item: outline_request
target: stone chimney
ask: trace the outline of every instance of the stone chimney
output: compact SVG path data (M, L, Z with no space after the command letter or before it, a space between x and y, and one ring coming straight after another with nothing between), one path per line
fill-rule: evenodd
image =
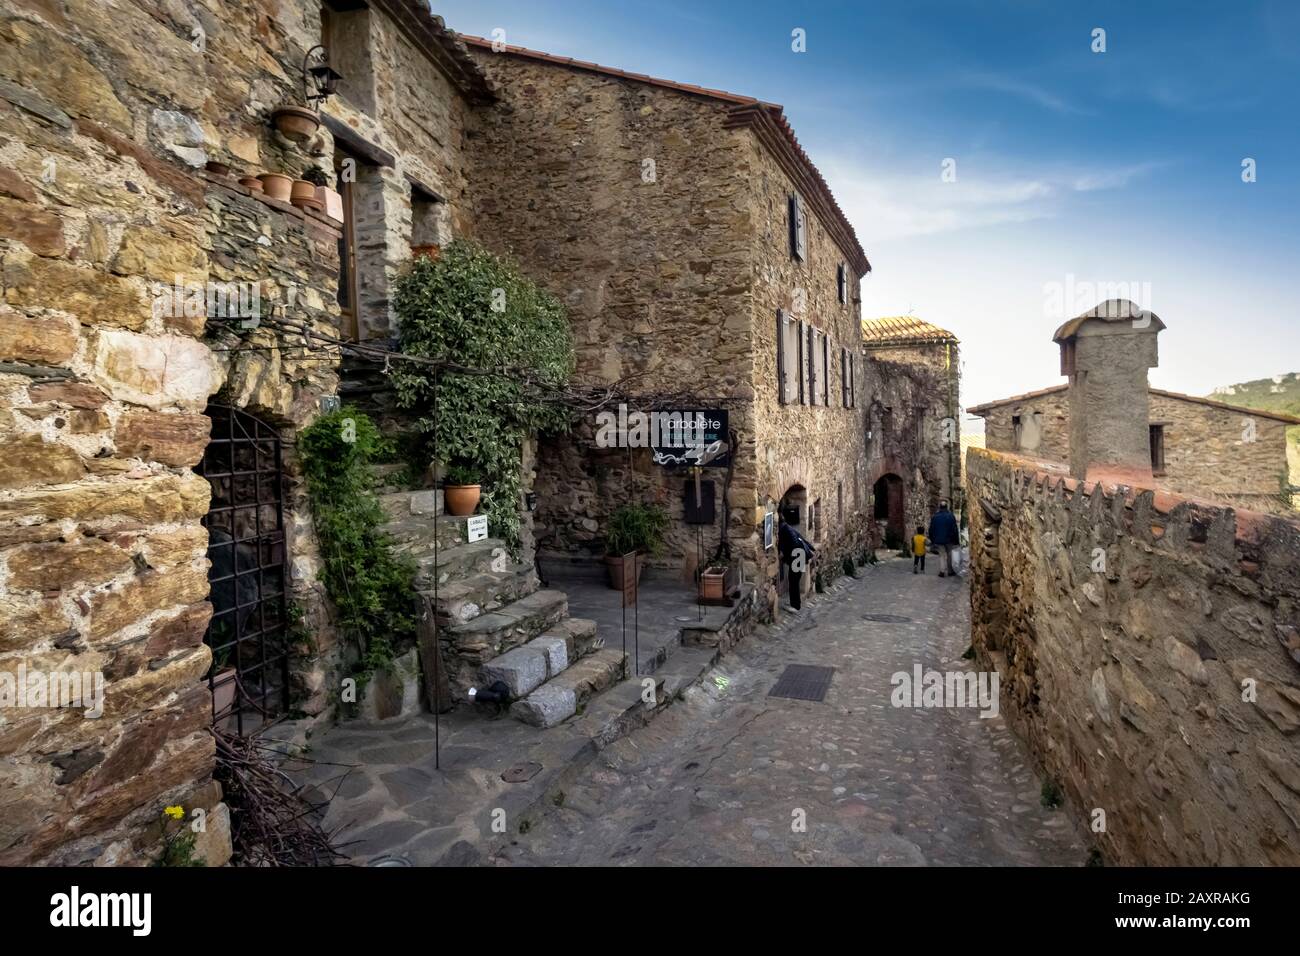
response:
M1129 300L1111 299L1062 325L1052 337L1060 345L1061 373L1069 377L1070 471L1077 478L1105 476L1122 483L1150 485L1152 478L1149 425L1148 369L1158 364L1157 335L1166 326L1154 313L1140 309Z

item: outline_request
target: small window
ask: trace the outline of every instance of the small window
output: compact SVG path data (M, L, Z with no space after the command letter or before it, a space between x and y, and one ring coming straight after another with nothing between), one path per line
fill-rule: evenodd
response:
M806 213L800 197L796 194L792 194L789 198L789 223L791 256L798 261L804 261L806 254L806 232L807 228Z
M842 525L844 521L844 500L843 481L837 483L837 494L838 522Z
M844 305L847 301L847 281L846 268L845 264L841 262L837 267L837 288L838 302Z
M1164 425L1149 425L1150 450L1152 470L1155 475L1163 475L1165 471L1165 446Z
M1016 450L1022 449L1022 419L1019 413L1011 416L1011 422L1013 434L1013 443Z
M801 371L800 360L800 325L785 310L777 310L777 344L778 384L779 400L781 404L790 404L802 400L802 389L797 377Z
M445 238L443 224L446 205L439 197L413 181L411 187L411 207L412 225L410 239L410 245L413 251L420 248L443 245Z
M823 525L822 504L820 499L816 499L813 504L810 511L811 532L815 541L821 541L823 537Z

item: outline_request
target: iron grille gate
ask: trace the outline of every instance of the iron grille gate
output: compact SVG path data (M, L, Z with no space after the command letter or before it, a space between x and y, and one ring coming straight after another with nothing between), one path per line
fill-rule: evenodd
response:
M207 479L212 489L211 506L202 524L209 530L210 598L214 611L205 639L214 654L208 679L213 695L213 723L245 735L287 710L289 699L286 576L287 559L283 507L282 445L277 430L250 414L228 406L212 404L205 411L212 421L212 437L197 472Z

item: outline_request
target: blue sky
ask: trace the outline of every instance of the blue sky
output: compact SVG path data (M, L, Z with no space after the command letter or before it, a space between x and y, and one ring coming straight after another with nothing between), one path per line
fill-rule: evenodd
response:
M1300 3L1290 0L1211 2L934 2L828 3L541 0L435 0L433 7L453 29L485 36L503 28L506 42L779 102L853 224L874 268L862 287L864 317L913 314L954 331L963 340L964 405L1062 382L1050 333L1065 317L1052 308L1062 290L1084 301L1092 288L1122 283L1167 323L1153 385L1202 395L1219 385L1300 370L1300 319L1295 287L1300 261ZM1241 181L1245 158L1255 159L1257 182ZM807 52L791 51L794 29L805 30ZM940 181L946 159L955 160L956 182ZM1105 52L1092 52L1096 28L1105 29Z

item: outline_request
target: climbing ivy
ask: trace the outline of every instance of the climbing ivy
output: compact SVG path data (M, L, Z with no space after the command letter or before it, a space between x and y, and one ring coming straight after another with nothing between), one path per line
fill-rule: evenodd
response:
M564 386L575 366L572 337L562 304L519 271L516 265L469 241L457 240L447 246L438 259L419 258L395 284L391 301L400 320L402 352L409 355L446 360L462 366L482 369L509 367L520 371L510 375L472 375L443 371L437 392L437 426L433 414L434 386L432 368L414 363L397 363L390 373L401 405L418 413L418 426L438 456L461 481L471 477L482 486L482 500L492 533L516 547L519 539L520 449L530 433L567 429L568 413L562 406L540 402L536 390L524 387L523 377L553 387Z
M415 623L412 613L414 567L393 553L388 537L379 529L388 519L374 494L370 464L388 454L387 443L369 417L349 406L323 416L299 434L297 443L311 503L314 524L323 555L325 584L346 632L357 637L364 652L360 666L363 678L390 664L396 648L414 638Z

